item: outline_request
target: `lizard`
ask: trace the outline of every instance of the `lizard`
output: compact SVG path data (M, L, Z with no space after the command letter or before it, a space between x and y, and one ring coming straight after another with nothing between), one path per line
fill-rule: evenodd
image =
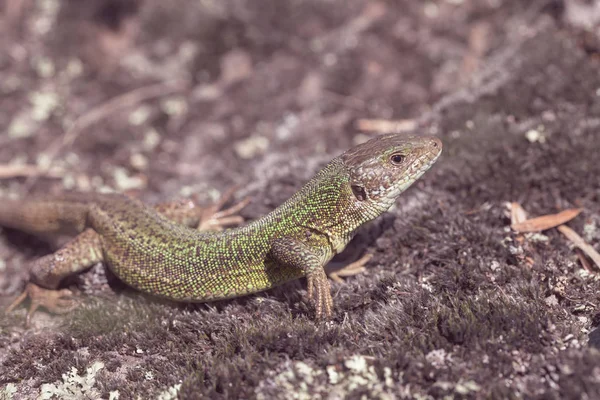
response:
M435 163L442 151L442 143L438 138L395 134L386 134L353 147L331 161L290 198L271 212L245 225L221 230L200 230L189 227L199 223L198 213L190 203L153 207L121 194L69 192L60 195L20 200L2 200L0 211L0 225L37 234L44 234L70 231L81 233L54 253L36 259L28 266L29 280L23 292L6 311L10 311L28 297L31 301L27 322L37 307L42 306L53 312L59 313L72 309L72 293L67 289L58 290L62 279L102 262L124 283L141 292L179 302L204 302L233 298L263 291L302 277L307 278L307 297L314 305L316 319L332 318L333 306L330 285L324 268L334 255L340 253L353 237L359 227L386 212L395 202L397 197L416 181ZM219 215L227 220L239 207Z

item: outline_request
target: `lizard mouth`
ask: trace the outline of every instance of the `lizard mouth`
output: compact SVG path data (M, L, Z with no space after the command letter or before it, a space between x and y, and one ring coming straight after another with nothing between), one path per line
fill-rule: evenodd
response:
M431 147L430 151L427 152L413 161L412 165L409 168L405 177L394 185L389 188L386 188L388 200L393 201L403 192L422 176L437 160L441 154L441 146L437 145Z

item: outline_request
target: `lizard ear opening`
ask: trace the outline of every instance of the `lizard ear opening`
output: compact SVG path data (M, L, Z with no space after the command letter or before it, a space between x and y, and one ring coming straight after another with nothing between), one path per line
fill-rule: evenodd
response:
M366 191L365 191L364 187L356 185L352 185L351 187L354 195L359 201L363 201L367 199Z

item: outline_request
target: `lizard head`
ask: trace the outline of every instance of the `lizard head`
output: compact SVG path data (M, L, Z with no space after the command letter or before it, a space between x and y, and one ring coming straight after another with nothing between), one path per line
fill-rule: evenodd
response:
M442 152L442 144L439 139L431 137L407 136L396 134L390 134L373 139L357 146L342 154L341 158L349 172L351 189L358 202L362 202L378 212L382 212L388 209L394 202L397 197L429 169Z

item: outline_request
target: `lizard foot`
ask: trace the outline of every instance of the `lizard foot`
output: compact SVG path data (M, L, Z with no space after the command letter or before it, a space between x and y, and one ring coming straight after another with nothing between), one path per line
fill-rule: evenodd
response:
M331 294L330 283L323 269L321 267L319 270L307 275L307 293L309 300L313 301L314 303L316 313L316 317L319 321L324 318L328 319L331 318L333 311L333 302Z
M244 220L240 215L235 215L250 202L250 198L245 198L236 204L226 209L222 209L225 203L231 199L237 188L236 187L232 187L222 195L220 199L214 204L202 210L200 216L200 221L197 229L203 231L218 231L222 230L227 226L238 225L244 222Z
M40 306L44 307L49 311L56 314L61 314L66 313L74 309L77 303L73 298L74 294L68 289L55 290L43 288L32 283L28 283L25 288L22 294L13 301L6 310L6 313L10 313L28 297L30 298L31 302L26 319L26 326L30 326L31 317Z
M340 269L335 271L328 274L330 278L336 282L340 283L344 282L343 281L342 277L347 277L356 275L361 273L365 271L365 267L364 267L373 256L372 254L365 254L364 256L357 260Z

